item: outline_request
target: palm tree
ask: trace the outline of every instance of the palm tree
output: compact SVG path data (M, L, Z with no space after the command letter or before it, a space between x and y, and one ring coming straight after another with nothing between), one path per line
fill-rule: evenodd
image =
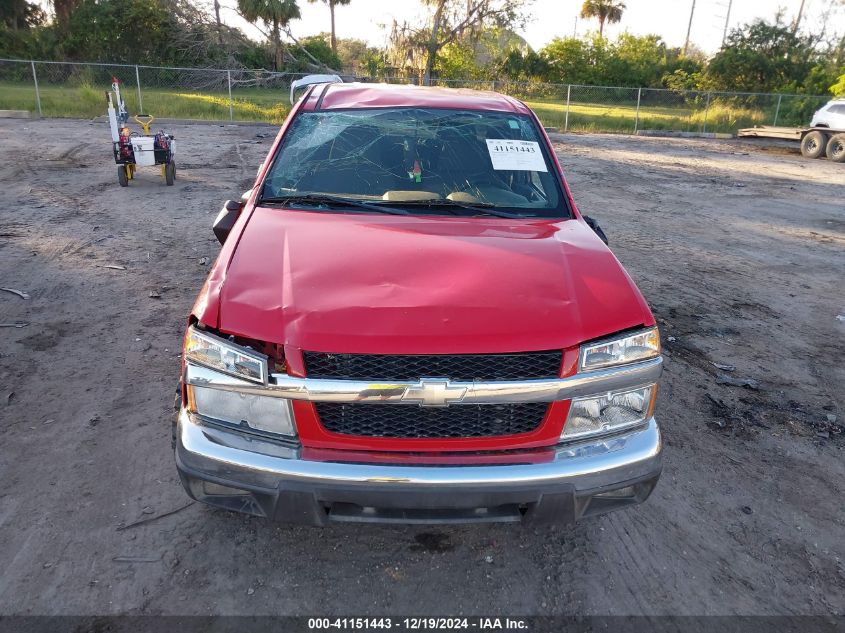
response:
M352 0L309 0L309 2L314 3L320 1L328 5L331 17L331 48L334 53L337 53L336 31L335 26L335 7L349 5Z
M217 37L218 43L221 47L223 46L222 31L222 23L220 11L221 8L219 0L213 0L213 5L215 16Z
M603 37L603 30L605 23L616 23L620 22L623 12L626 8L625 2L617 0L585 0L582 6L581 15L582 18L592 18L594 17L598 19L600 28L599 32L601 37Z
M80 2L80 0L52 0L56 21L60 25L67 25L72 12Z
M247 21L254 23L260 20L272 29L270 36L273 42L275 51L275 70L281 70L284 60L284 48L281 38L281 29L286 28L291 21L301 17L300 10L296 0L237 0L238 11Z

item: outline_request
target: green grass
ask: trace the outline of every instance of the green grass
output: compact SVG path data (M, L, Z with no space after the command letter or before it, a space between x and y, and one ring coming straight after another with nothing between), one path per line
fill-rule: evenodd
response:
M228 93L181 90L144 89L142 93L144 111L160 118L229 120L229 102ZM91 118L106 114L105 87L96 89L88 85L73 86L39 86L43 117ZM232 115L235 120L281 123L289 111L288 96L282 91L251 89L233 92ZM37 114L36 97L34 87L0 82L0 109L26 110ZM139 111L137 91L127 89L123 94L128 112L132 115Z
M227 92L168 89L144 89L142 95L144 111L161 118L201 119L219 121L229 119L229 98ZM86 83L78 85L41 85L40 92L43 117L92 118L106 113L105 92L109 86L95 86ZM573 102L569 109L568 130L633 133L636 114L636 104L612 104ZM232 116L236 121L257 121L280 124L289 111L288 96L283 90L251 88L233 91ZM702 131L704 127L705 104L679 104L675 106L658 106L642 104L639 115L638 129ZM766 110L737 106L714 100L707 110L706 131L733 132L738 128L771 123L772 114ZM37 111L34 86L0 81L0 109L9 109ZM564 100L527 100L546 126L564 129L568 109ZM138 113L138 99L136 90L128 89L123 94L129 114Z
M615 132L633 132L637 116L636 104L626 105L587 103L571 103L569 108L568 129L578 131ZM639 114L638 130L667 130L700 132L704 130L705 116L705 106L656 106L642 105ZM734 132L739 128L771 123L771 116L767 111L725 105L714 102L706 110L706 130L710 132ZM535 111L544 125L563 129L566 124L566 103L539 101L526 101L528 105Z

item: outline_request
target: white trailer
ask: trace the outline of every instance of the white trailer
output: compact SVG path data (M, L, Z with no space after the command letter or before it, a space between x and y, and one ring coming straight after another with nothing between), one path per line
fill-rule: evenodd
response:
M813 159L822 157L826 155L831 161L841 163L845 162L845 130L833 129L825 127L792 128L786 127L760 126L738 130L737 136L741 138L769 138L791 140L800 142L801 152L804 157Z

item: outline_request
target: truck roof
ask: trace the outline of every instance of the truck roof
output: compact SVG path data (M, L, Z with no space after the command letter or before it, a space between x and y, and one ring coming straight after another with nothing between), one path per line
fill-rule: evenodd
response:
M528 115L530 111L526 105L516 99L496 92L396 84L333 83L316 85L308 95L302 109L308 111L342 109L405 107L436 108L509 112Z

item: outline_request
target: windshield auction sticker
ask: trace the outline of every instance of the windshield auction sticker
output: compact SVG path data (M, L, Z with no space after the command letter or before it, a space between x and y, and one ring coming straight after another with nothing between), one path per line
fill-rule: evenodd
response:
M485 139L494 170L507 170L547 172L547 167L538 142L506 139Z

